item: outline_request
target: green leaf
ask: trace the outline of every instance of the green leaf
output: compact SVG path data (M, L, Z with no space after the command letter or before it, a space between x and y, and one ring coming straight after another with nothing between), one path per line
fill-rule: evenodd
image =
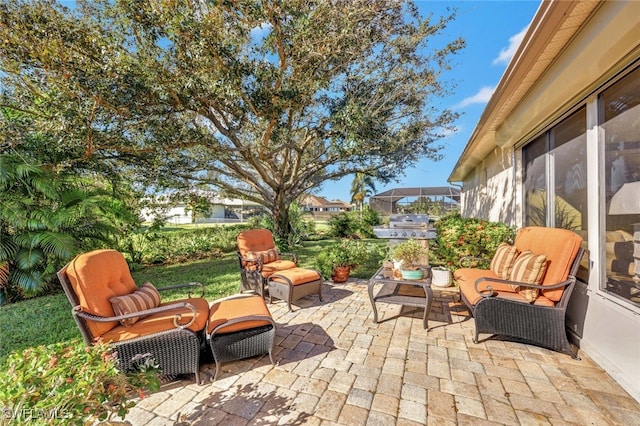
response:
M38 249L22 249L16 254L15 258L15 262L18 268L25 271L30 270L36 268L39 264L45 260L45 256L42 250Z

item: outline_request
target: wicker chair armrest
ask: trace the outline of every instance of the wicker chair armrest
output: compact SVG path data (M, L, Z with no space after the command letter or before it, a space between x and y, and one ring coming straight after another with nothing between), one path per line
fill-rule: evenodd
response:
M473 261L482 262L489 262L492 260L487 258L468 256L464 256L466 257L462 257L459 261L459 266L464 268L465 267L470 267L465 263Z
M489 284L486 290L479 290L478 287L480 283L487 281L507 284L515 286L533 288L548 290L556 289L565 287L576 281L574 276L569 276L567 280L551 285L540 285L496 278L483 277L476 280L474 287L475 291L483 297L493 297L497 296L497 293Z
M248 315L246 316L232 319L224 322L218 325L214 328L210 334L213 336L221 329L232 325L244 322L253 321L267 321L272 324L275 329L275 321L270 316L264 315Z
M73 307L73 315L77 316L84 319L99 322L109 322L138 317L167 311L178 308L187 308L193 313L191 320L185 324L180 324L179 322L182 318L182 314L176 314L173 319L175 327L179 329L183 329L190 326L195 321L196 315L196 309L192 304L185 302L178 302L150 309L130 313L111 317L104 317L95 315L82 311L80 306Z
M199 297L204 297L205 293L205 287L202 283L198 282L190 282L186 283L183 283L169 286L160 288L157 288L158 291L163 291L176 289L190 287L197 287L196 291L198 289L199 289L201 293ZM191 298L192 296L192 291L190 290L187 297Z
M242 255L238 254L238 258L240 259L242 265L242 262L246 262L248 264L255 264L256 266L256 270L258 271L262 271L263 266L263 262L260 258L248 257L243 257Z
M284 256L291 257L292 261L296 264L297 264L298 260L297 254L289 252L282 252L284 253L279 253L279 256Z

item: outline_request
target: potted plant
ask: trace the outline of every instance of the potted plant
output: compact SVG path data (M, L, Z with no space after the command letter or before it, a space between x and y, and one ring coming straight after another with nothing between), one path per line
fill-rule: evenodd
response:
M452 277L451 270L443 266L435 266L431 268L432 276L432 285L445 288L450 286L452 283Z
M401 263L401 273L403 278L408 279L423 279L423 270L418 267L424 260L428 254L427 248L423 246L420 242L412 239L410 239L392 247L392 254L395 261Z
M324 277L330 277L335 283L346 282L352 269L363 263L368 257L368 248L365 242L359 240L347 239L343 239L339 244L332 246L318 255L316 262L318 268Z

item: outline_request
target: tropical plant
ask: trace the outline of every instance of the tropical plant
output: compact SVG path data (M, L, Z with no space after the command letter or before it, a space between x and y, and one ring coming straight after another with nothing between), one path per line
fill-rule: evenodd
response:
M412 239L410 239L394 245L391 249L392 259L402 262L402 269L412 269L423 263L423 265L427 261L426 257L428 254L428 249L420 243L422 242Z
M149 356L140 357L132 373L125 374L117 369L117 361L111 354L111 348L104 344L87 347L79 340L73 341L29 348L21 352L14 352L9 355L0 375L0 401L5 417L16 421L16 424L39 424L37 420L48 419L54 424L77 425L94 424L96 420L104 420L116 414L123 419L135 403L132 392L137 392L137 396L144 397L144 390L155 391L159 389L158 364Z
M0 274L0 303L22 297L34 295L43 289L50 278L54 276L56 268L79 251L81 247L105 240L115 229L107 220L110 197L101 193L89 193L52 172L43 168L25 163L17 157L1 154L0 159L0 223L0 265L4 265Z
M333 275L335 269L339 267L348 267L352 270L367 260L372 249L367 243L361 240L347 239L342 239L339 243L333 245L319 253L316 259L316 265L318 269L324 277L329 277Z
M364 200L369 196L375 193L376 189L373 177L360 172L356 172L354 176L354 180L352 181L351 192L351 202L356 204L356 209L361 212L362 212L364 204Z
M1 2L0 16L0 82L3 106L29 115L29 122L16 121L0 138L0 146L26 144L33 132L47 132L56 138L55 148L66 154L70 164L92 163L94 169L132 172L135 165L140 183L147 187L189 187L198 182L214 185L226 194L263 204L272 214L275 236L286 239L290 231L289 206L293 200L326 182L361 172L384 182L399 175L408 167L425 158L440 160L438 141L451 128L459 114L441 107L433 100L448 95L455 86L445 81L444 72L452 66L450 60L465 44L461 39L446 40L443 31L456 14L443 17L421 16L412 1L385 0L328 2L130 1L79 1L66 8L64 2L19 0Z

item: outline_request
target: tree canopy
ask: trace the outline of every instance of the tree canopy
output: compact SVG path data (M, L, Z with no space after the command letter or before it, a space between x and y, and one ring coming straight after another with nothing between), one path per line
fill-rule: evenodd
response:
M272 212L276 235L287 234L289 203L325 182L359 172L385 182L423 158L439 159L438 139L452 127L457 114L437 104L454 86L444 81L442 73L450 67L450 58L465 45L462 39L431 42L455 16L421 17L413 3L393 0L315 1L284 0L278 1L115 0L77 1L72 9L53 1L0 0L0 105L8 111L19 111L30 120L12 120L0 136L1 149L20 150L28 146L34 135L46 135L56 143L32 148L46 151L53 166L83 170L136 173L142 185L156 187L189 187L195 182L211 184L224 194L259 202Z

